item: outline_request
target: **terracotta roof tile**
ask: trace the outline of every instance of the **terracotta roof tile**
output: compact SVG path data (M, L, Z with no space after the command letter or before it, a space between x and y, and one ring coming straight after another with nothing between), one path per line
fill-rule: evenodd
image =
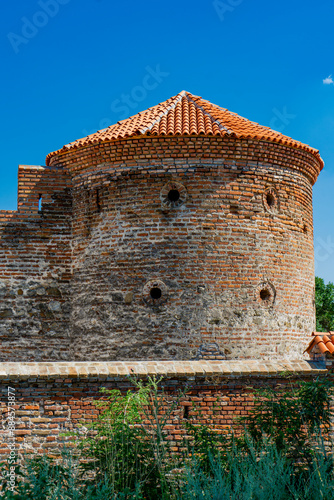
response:
M304 352L310 354L312 350L316 347L319 349L322 354L326 354L333 355L334 351L334 332L329 332L325 333L321 332L313 332L313 338L306 350Z
M226 109L222 108L186 91L182 92L159 104L97 132L66 145L60 150L50 153L45 160L48 166L51 157L69 150L78 148L101 142L116 140L139 135L161 136L172 135L170 136L185 135L230 136L241 139L250 139L274 142L304 150L313 154L320 163L322 169L323 162L317 150L269 128L246 119Z

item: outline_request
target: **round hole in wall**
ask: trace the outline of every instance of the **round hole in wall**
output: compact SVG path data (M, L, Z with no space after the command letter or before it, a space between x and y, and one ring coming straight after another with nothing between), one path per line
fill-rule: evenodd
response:
M171 181L166 184L162 188L160 193L160 197L162 204L163 208L173 209L177 208L184 204L187 199L187 191L185 187L180 183L176 181Z
M304 234L307 234L308 233L308 229L307 224L304 224L303 226L303 230Z
M271 295L268 289L262 289L260 292L260 296L261 300L266 301L268 301L270 299Z
M162 294L162 293L161 289L157 287L152 287L150 291L150 295L153 300L157 300L161 298Z
M279 204L279 198L278 193L275 188L271 186L271 187L266 188L262 195L263 197L263 203L265 210L271 213L276 213L278 212L280 207Z
M178 201L180 197L180 194L178 190L176 189L171 189L168 193L168 199L170 202L174 202L174 203Z
M267 193L266 199L267 203L270 208L274 206L276 201L275 198L272 193Z
M162 280L156 278L151 280L150 280L144 285L143 290L143 298L146 303L153 306L159 306L165 303L168 297L168 289L166 285Z
M269 280L266 280L260 283L259 283L255 290L255 298L258 303L266 307L270 307L274 305L276 298L276 290L274 286Z

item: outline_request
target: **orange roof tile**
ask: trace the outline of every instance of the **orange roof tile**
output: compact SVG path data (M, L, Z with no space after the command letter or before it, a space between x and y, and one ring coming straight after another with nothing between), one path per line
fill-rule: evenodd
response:
M304 150L313 154L320 163L322 169L323 162L317 150L278 132L242 117L226 109L222 108L186 91L183 91L168 100L108 127L64 146L60 150L47 154L46 163L48 165L51 157L69 150L102 142L116 140L139 135L162 136L192 135L219 136L230 136L241 139L250 139L274 142Z
M316 345L318 347L320 351L324 354L328 353L333 356L334 350L334 332L329 332L325 333L321 332L314 332L312 335L314 336L312 340L307 348L304 352L310 353Z

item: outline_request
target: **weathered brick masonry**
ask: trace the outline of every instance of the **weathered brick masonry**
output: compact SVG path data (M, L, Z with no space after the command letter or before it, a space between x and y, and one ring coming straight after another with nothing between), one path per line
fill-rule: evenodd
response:
M168 408L172 401L178 401L178 389L188 387L186 394L180 399L165 428L175 452L179 449L182 439L181 423L186 419L192 422L211 426L224 432L230 432L232 427L238 428L236 417L247 414L253 403L254 390L265 385L273 387L281 391L289 390L302 379L306 380L325 373L326 369L312 362L234 361L202 361L188 362L136 362L90 363L86 362L70 363L3 363L0 369L0 382L2 394L1 408L3 424L0 459L6 460L9 453L9 440L7 429L7 386L15 388L15 433L16 449L20 458L27 454L47 452L52 455L57 455L62 447L70 438L62 434L70 431L80 433L80 425L94 421L98 416L99 411L92 401L103 398L99 388L104 387L124 391L133 387L128 379L129 375L136 375L144 380L148 375L164 377L161 384L165 392Z
M311 173L313 179L316 174L311 155L275 145L199 137L193 138L154 138L123 141L100 146L94 155L94 147L62 156L53 163L69 170L73 176L73 221L72 335L75 342L77 359L87 359L87 347L91 359L192 359L204 356L214 347L216 356L230 358L270 358L274 356L295 358L301 355L314 328L314 286ZM180 207L170 207L162 201L164 191L174 188L183 189L185 200ZM156 281L163 292L160 299L150 300L149 291ZM273 193L275 207L268 207L266 201L267 193ZM140 159L145 150L148 160Z
M71 261L70 243L71 239L71 200L69 179L60 169L49 167L27 166L20 165L19 170L18 199L18 211L8 212L0 211L0 220L0 360L18 360L61 359L69 356L70 349L69 332Z

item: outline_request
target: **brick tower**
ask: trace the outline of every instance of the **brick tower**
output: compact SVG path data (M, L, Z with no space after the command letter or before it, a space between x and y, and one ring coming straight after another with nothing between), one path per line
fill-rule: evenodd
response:
M235 114L188 92L183 91L169 100L49 154L40 181L27 185L28 172L36 180L34 167L21 167L21 198L18 212L2 216L2 255L15 255L3 265L3 311L0 315L4 359L124 360L129 359L296 359L301 357L315 324L312 189L323 163L317 150ZM35 267L21 264L29 259L36 263ZM36 246L29 247L32 231ZM46 200L38 210L39 198ZM13 341L19 349L10 350ZM57 238L61 241L62 249L60 254Z

